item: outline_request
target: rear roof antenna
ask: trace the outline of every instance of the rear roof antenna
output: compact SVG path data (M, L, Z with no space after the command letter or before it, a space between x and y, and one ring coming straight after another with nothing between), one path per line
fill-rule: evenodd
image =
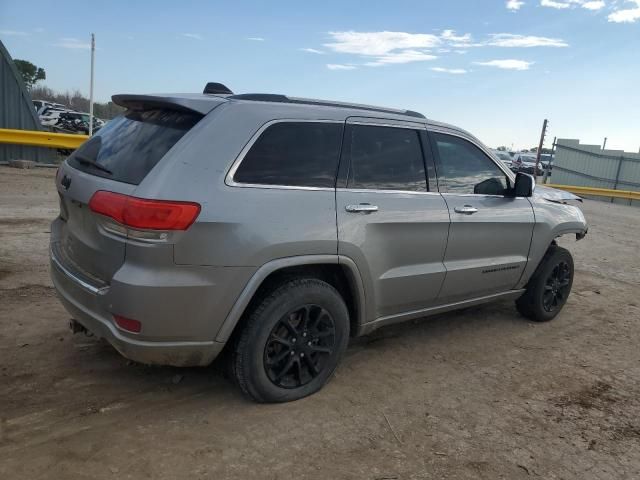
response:
M234 93L227 87L221 83L214 82L210 82L206 84L206 85L203 91L204 94L228 94L232 95Z

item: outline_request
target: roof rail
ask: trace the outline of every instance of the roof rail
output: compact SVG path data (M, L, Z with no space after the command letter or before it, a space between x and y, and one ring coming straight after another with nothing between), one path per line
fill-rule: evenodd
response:
M385 113L390 113L424 119L427 118L422 114L416 111L408 110L396 109L343 102L289 97L285 95L276 94L250 93L248 94L242 94L232 95L226 98L231 99L283 103L323 106L343 108L347 108Z

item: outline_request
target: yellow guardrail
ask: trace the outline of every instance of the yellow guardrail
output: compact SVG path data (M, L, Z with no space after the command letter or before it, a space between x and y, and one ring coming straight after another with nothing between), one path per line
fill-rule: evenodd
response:
M546 184L545 186L568 191L572 193L585 195L618 198L634 200L640 200L640 191L618 190L600 188L579 186L551 184Z
M62 133L56 133L41 131L36 131L9 129L0 129L0 144L16 144L33 146L54 148L75 149L80 146L83 142L89 138L87 135L68 134Z

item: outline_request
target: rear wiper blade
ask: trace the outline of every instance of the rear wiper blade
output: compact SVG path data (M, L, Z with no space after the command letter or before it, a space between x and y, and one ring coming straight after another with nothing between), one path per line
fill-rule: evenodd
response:
M113 172L107 168L100 164L94 160L84 156L76 154L75 159L77 159L80 163L92 166L97 169L102 171L110 175L113 175Z

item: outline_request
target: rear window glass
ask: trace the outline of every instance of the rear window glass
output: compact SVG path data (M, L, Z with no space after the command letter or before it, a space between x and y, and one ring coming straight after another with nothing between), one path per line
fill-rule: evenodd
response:
M86 142L69 157L68 162L73 167L91 174L131 184L139 184L167 152L203 117L199 114L164 110L149 110L147 111L130 111L110 121L90 139Z
M334 188L342 134L342 124L311 122L280 122L272 125L265 130L247 153L234 175L234 181L241 183L289 186L324 187Z

